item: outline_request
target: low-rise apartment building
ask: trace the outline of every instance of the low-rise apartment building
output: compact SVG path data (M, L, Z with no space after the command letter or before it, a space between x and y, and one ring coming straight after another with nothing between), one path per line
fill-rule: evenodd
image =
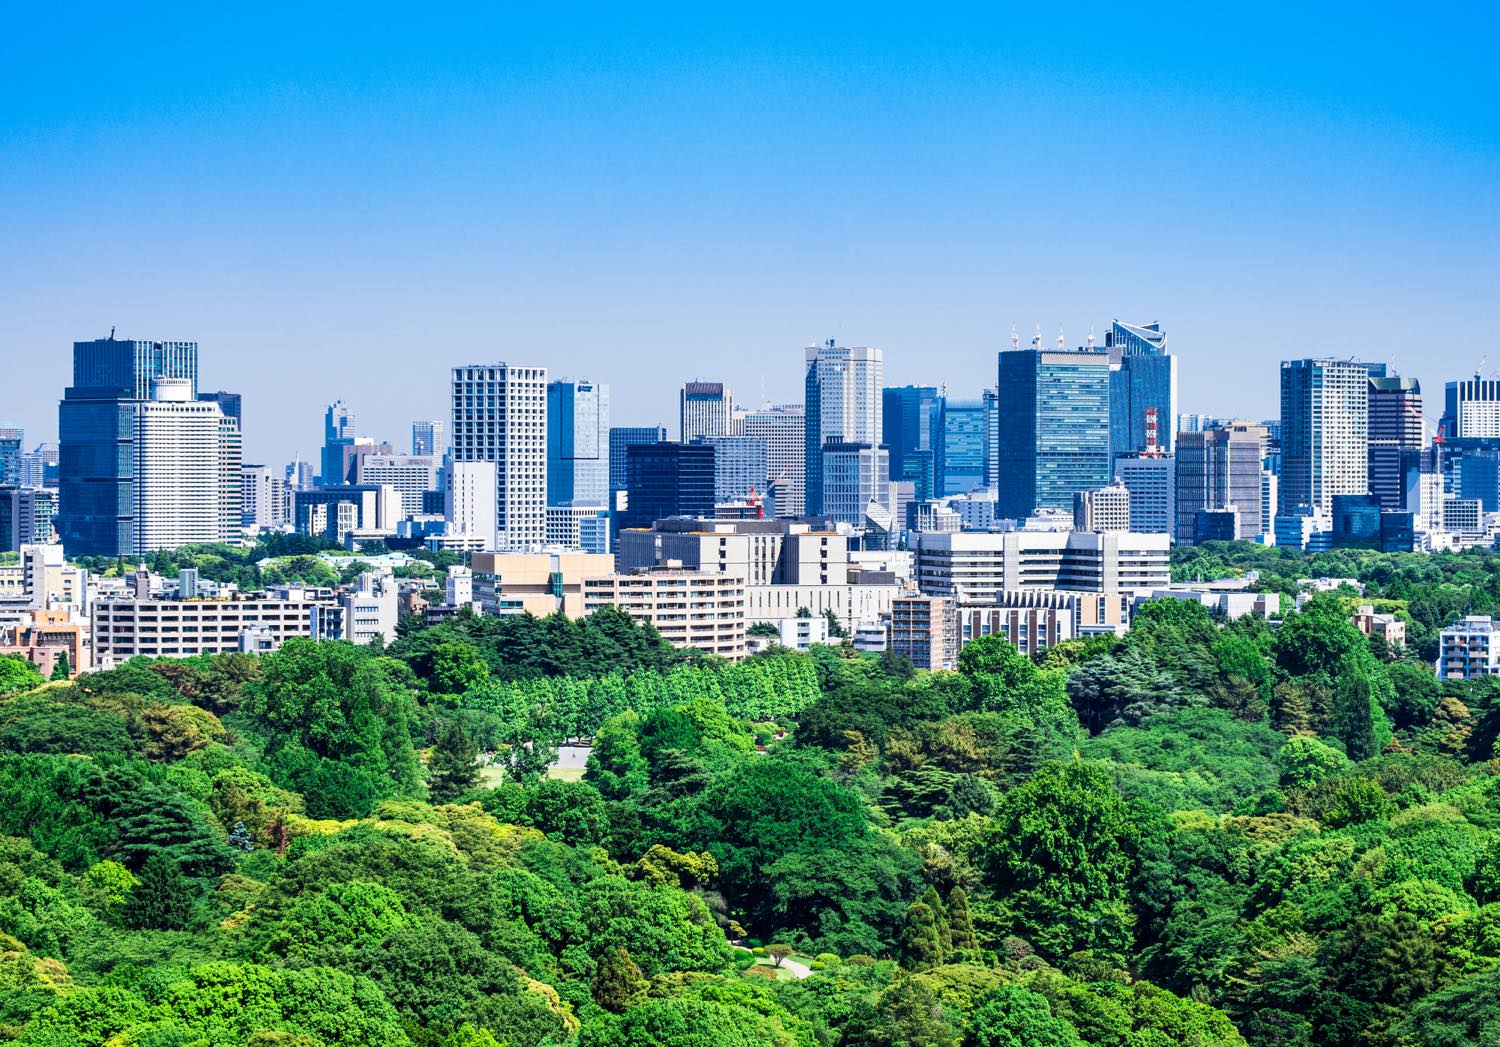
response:
M193 655L230 653L241 650L241 636L248 628L273 637L276 647L293 636L312 636L314 612L337 604L327 593L315 595L307 590L289 588L266 593L234 594L225 598L177 600L131 597L98 599L93 606L94 660L105 669L134 657L184 657Z
M642 623L650 622L673 647L698 649L736 661L746 657L746 587L742 577L711 571L695 571L671 564L639 572L584 579L583 584L583 611L586 615L613 605Z

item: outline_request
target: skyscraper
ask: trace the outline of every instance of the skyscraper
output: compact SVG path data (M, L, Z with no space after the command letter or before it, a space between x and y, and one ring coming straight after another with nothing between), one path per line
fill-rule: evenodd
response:
M1301 506L1324 513L1331 512L1333 494L1365 494L1368 489L1367 466L1369 374L1366 364L1328 359L1301 359L1281 363L1281 461L1278 516L1293 515Z
M767 445L768 480L773 488L777 516L802 516L806 512L805 489L806 418L803 406L799 404L769 406L747 413L744 423L746 436L764 439Z
M1367 472L1370 493L1375 496L1383 509L1400 509L1405 505L1402 460L1403 452L1421 450L1424 440L1421 388L1416 379L1396 376L1369 379Z
M191 399L191 379L162 377L153 383L153 400L133 402L134 456L132 475L132 542L128 552L142 554L194 543L226 542L238 536L241 526L241 468L238 427L214 402Z
M984 488L994 488L997 483L999 452L1000 411L998 390L994 389L985 389L983 396L986 432L984 478Z
M708 444L662 443L631 445L627 451L627 509L616 516L620 529L650 527L656 520L679 516L713 516L715 500L714 447Z
M883 353L877 348L837 346L831 339L824 344L806 347L805 354L806 427L805 435L806 508L809 515L825 514L823 447L827 444L863 444L874 450L880 446L883 434L882 401Z
M753 494L765 495L769 470L767 441L763 438L748 436L698 437L693 443L711 446L714 450L715 500L717 504L745 501ZM776 507L777 515L781 515L780 507Z
M988 434L986 428L990 421L983 402L952 399L943 399L938 458L938 488L934 493L940 495L961 494L984 486Z
M444 422L440 420L424 420L412 422L412 455L430 455L440 459L447 451Z
M1159 419L1169 420L1175 417L1177 406L1177 358L1168 352L1166 335L1159 323L1132 325L1115 320L1106 336L1106 348L1119 364L1110 375L1110 423L1112 456L1146 450L1146 412L1154 407ZM1169 454L1173 451L1174 434L1168 425L1162 434L1161 449Z
M889 454L890 479L912 481L915 499L925 501L942 493L940 475L940 449L942 440L943 400L935 387L927 386L886 387L882 393L882 441Z
M1038 338L1030 349L1013 349L999 353L998 382L1000 409L996 515L1002 518L1025 518L1041 507L1071 511L1075 492L1103 487L1112 479L1110 452L1110 356L1099 350L1041 349Z
M667 430L663 425L642 427L611 427L609 431L609 470L610 506L614 509L617 494L627 489L627 452L629 447L640 444L664 443L667 439Z
M1173 457L1142 455L1123 456L1115 460L1116 474L1129 494L1130 529L1138 533L1156 533L1175 534L1176 505L1175 482L1176 463Z
M546 528L547 462L547 369L496 363L461 366L452 370L452 462L493 462L496 466L496 511L497 549L523 551L544 544Z
M1176 511L1175 522L1179 543L1190 544L1198 538L1198 513L1237 512L1235 537L1246 539L1265 532L1267 524L1262 515L1261 454L1266 432L1262 426L1239 424L1232 427L1179 434L1175 476Z
M1445 386L1444 412L1439 425L1440 434L1446 439L1474 437L1500 437L1500 379L1485 379L1476 374L1473 378L1448 382Z
M196 398L201 401L216 403L226 417L232 419L239 430L243 433L242 402L242 394L221 390L210 392L199 392Z
M554 381L548 384L547 443L547 504L555 506L607 506L609 498L609 423L610 407L608 386L593 381Z
M679 394L679 440L686 444L701 436L734 435L732 394L723 383L692 381L685 384Z
M325 436L320 462L320 482L325 486L337 485L352 482L350 471L349 450L355 442L355 418L351 408L342 401L335 401L325 409Z
M21 475L22 449L24 442L24 429L12 426L0 426L0 485L21 485Z
M137 405L150 400L154 380L179 379L187 382L187 399L196 397L197 343L115 339L111 338L73 343L73 381L59 405L59 499L57 530L68 556L129 554L137 551L136 510ZM209 488L216 499L220 493L217 482Z

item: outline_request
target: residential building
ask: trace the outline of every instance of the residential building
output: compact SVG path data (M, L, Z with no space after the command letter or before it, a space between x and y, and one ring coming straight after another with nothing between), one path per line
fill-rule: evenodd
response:
M1443 629L1440 635L1439 654L1436 664L1436 672L1439 678L1465 680L1500 674L1500 627L1490 616L1467 616L1460 621Z
M541 617L560 612L573 619L584 615L583 583L586 579L608 576L616 570L614 556L579 552L508 553L477 552L471 558L473 597L481 606L486 615L532 614Z
M1167 535L1122 532L1034 531L926 533L914 536L917 582L923 594L953 597L960 606L994 605L999 593L1016 590L1057 589L1096 592L1133 593L1166 586L1170 580L1170 541Z
M1115 474L1128 493L1130 529L1138 532L1176 534L1176 459L1168 456L1127 455L1115 459Z
M1131 505L1131 494L1123 484L1118 481L1095 490L1076 492L1074 504L1074 529L1081 531L1129 531L1133 529L1130 511Z
M1392 648L1406 646L1406 623L1395 614L1377 613L1371 604L1359 605L1351 620L1351 624L1367 637L1380 638Z
M673 647L697 649L738 662L746 656L746 592L743 578L718 572L692 571L670 563L640 572L585 579L583 583L584 614L590 614L613 605L639 622L651 624Z
M864 445L872 451L878 449L883 438L883 353L877 348L839 346L832 340L805 349L805 455L806 511L813 515L829 515L825 502L825 446ZM882 482L889 477L888 459L879 478Z
M1168 352L1166 335L1160 323L1132 325L1115 320L1106 336L1106 349L1118 362L1110 374L1110 425L1112 457L1146 451L1152 442L1166 453L1174 453L1175 437L1169 426L1159 443L1148 438L1148 418L1170 420L1175 417L1177 405L1177 358Z
M609 503L610 405L608 386L586 380L565 380L548 383L547 391L547 505L552 506L584 506L607 507Z
M159 599L137 596L96 600L92 608L94 661L106 669L135 657L186 657L195 655L230 653L240 650L241 636L247 629L271 631L278 646L292 636L312 636L314 610L333 606L333 596L292 587L255 594L235 594L226 598L187 600Z
M715 450L712 445L667 443L633 445L627 449L627 488L626 509L615 516L619 528L648 527L656 520L677 516L709 517L713 515L715 503Z
M449 462L444 491L444 515L447 536L468 548L495 549L497 544L498 475L495 463L490 461Z
M887 450L889 458L889 478L895 481L908 480L914 484L916 498L924 501L944 493L937 478L943 421L943 399L935 387L927 386L886 387L882 392L882 429L881 442Z
M734 411L732 394L722 382L691 381L685 384L679 394L679 440L683 443L690 443L700 437L734 435Z
M889 617L894 600L910 590L895 581L852 581L847 584L767 584L746 586L746 622L778 622L806 611L817 617L824 617L831 612L843 628L850 631L861 622L884 620ZM883 640L878 649L885 649Z
M1175 479L1177 540L1188 545L1195 540L1197 513L1201 510L1215 511L1232 509L1237 511L1237 538L1250 538L1264 531L1261 509L1261 469L1262 447L1267 435L1264 427L1247 423L1231 423L1226 427L1178 434Z
M778 516L798 517L806 513L805 486L806 421L804 408L799 403L764 407L747 413L744 420L744 436L762 439L766 442L767 454L768 482Z
M400 510L403 516L413 516L422 514L424 493L439 490L441 466L439 458L429 455L367 454L358 457L355 464L355 483L360 485L391 486L399 492L401 504Z
M926 670L956 670L959 650L959 617L957 605L950 598L927 596L903 596L893 600L887 649L910 659L916 668Z
M316 607L312 614L312 636L317 639L339 639L365 647L378 641L384 643L394 639L398 615L398 588L395 578L387 573L364 572L360 575L352 588L339 594L337 600L337 614L330 614L328 607Z
M1303 505L1325 512L1330 510L1335 494L1362 494L1368 490L1368 437L1369 369L1366 364L1328 359L1302 359L1281 363L1281 428L1280 513L1288 513Z
M998 387L1001 407L996 512L1001 518L1022 519L1045 507L1071 512L1075 492L1101 487L1112 479L1109 419L1110 391L1109 355L1101 350L1042 350L1038 338L1031 349L1014 349L999 353Z
M527 550L545 543L547 492L547 369L498 363L455 367L452 373L452 412L451 454L453 462L493 462L496 466L496 507L497 548Z
M961 494L984 486L988 446L988 427L992 419L983 401L966 401L945 397L942 401L940 436L938 455L938 490L934 493L944 495ZM917 497L923 497L919 488Z
M411 453L415 456L431 456L441 461L447 451L446 426L441 419L416 421L412 422Z
M1392 376L1368 379L1368 422L1367 473L1369 489L1383 509L1401 509L1404 504L1403 452L1420 451L1424 444L1424 427L1420 383L1414 378Z
M74 678L81 672L91 669L91 648L88 621L74 616L69 610L31 610L0 622L0 656L19 656L33 663L44 677L50 680L59 660L66 656L69 678Z

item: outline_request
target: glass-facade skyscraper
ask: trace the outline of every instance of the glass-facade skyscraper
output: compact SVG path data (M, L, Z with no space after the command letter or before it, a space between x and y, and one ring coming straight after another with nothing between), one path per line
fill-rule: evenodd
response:
M558 506L607 506L609 495L610 439L609 417L610 411L608 386L593 381L552 381L547 388L547 504Z
M24 441L24 430L18 427L0 426L0 485L21 485L21 473L22 449Z
M627 455L629 447L642 444L653 444L666 442L668 433L664 426L635 426L631 427L610 427L608 436L610 504L613 508L616 493L625 491L627 487Z
M923 386L887 387L882 391L882 442L889 453L890 480L914 482L914 498L924 502L939 493L938 464L942 422L942 398L935 387Z
M939 487L937 494L946 495L966 493L984 485L987 448L987 425L989 420L983 401L964 401L945 398L942 407L942 418L938 459Z
M805 473L806 511L813 516L828 512L824 504L824 447L829 444L864 445L873 450L881 446L883 438L883 353L877 348L840 346L831 339L825 343L807 347L805 381Z
M1365 494L1368 490L1368 437L1369 369L1364 363L1327 359L1302 359L1281 363L1281 461L1278 515L1296 515L1299 511L1331 512L1333 494Z
M1157 448L1167 453L1174 450L1177 400L1177 359L1168 352L1166 336L1160 324L1132 325L1115 320L1106 337L1106 348L1119 365L1110 375L1110 423L1112 456L1137 453L1147 450L1147 416L1150 409L1156 410Z
M999 418L996 515L1002 518L1025 518L1041 507L1072 511L1074 493L1106 486L1111 478L1110 437L1110 361L1106 351L1033 348L1001 351L998 370Z

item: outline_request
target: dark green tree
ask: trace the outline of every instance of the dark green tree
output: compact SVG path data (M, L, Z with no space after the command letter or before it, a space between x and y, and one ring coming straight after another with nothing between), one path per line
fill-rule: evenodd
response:
M638 965L632 960L628 951L623 946L606 951L597 963L591 986L591 994L595 1003L607 1010L617 1014L623 1013L644 1000L647 992L647 984Z
M434 803L452 802L465 792L475 787L480 782L480 769L477 762L478 748L461 720L454 717L444 723L429 753L427 766L429 792Z
M123 907L122 918L127 927L143 930L179 930L185 928L191 916L194 902L194 893L189 882L176 862L164 854L158 853L148 858L138 873L138 879Z
M50 681L67 681L71 675L71 666L66 648L60 651L53 667L50 677Z

